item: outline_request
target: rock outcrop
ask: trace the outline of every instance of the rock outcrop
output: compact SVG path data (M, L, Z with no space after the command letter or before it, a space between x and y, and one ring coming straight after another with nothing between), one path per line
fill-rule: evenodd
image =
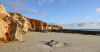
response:
M5 11L2 5L0 5L0 40L3 42L8 42L14 39L14 34L16 30L15 27L16 29L16 25L12 20L12 18L11 18L9 13L6 12L6 9Z
M27 31L61 31L62 29L63 28L57 25L48 25L47 23L40 20L32 19L26 17L18 13L8 12L7 13L5 9L2 4L1 6L0 4L0 40L3 42L7 42L17 39L15 40L22 41L23 41L23 35L27 33L29 32Z
M61 26L55 25L48 25L47 28L48 31L53 32L58 32L62 31L63 28Z

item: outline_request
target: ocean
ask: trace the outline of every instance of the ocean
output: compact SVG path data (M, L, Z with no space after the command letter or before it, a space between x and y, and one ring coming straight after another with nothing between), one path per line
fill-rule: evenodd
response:
M88 31L100 31L100 29L74 29L77 30Z

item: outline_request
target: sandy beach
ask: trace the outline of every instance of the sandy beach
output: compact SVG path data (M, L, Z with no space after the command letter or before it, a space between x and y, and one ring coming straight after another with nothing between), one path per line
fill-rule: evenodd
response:
M62 33L50 32L46 33L38 32L31 32L29 33L22 38L24 38L24 42L18 42L14 41L7 43L3 44L5 43L0 43L0 52L100 52L100 36L90 35L75 34L67 33ZM51 47L45 44L47 42L51 40L57 40L58 41L67 43L67 45L63 47Z

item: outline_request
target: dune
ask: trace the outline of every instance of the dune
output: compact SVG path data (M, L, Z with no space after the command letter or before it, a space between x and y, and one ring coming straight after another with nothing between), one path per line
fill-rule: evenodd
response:
M46 33L36 32L29 32L28 34L23 37L24 38L24 42L20 42L12 41L8 43L0 43L0 52L100 52L100 36L90 35L75 34L69 33L62 33L50 32ZM56 40L62 42L67 43L67 45L63 47L51 47L45 44L47 42L51 40Z

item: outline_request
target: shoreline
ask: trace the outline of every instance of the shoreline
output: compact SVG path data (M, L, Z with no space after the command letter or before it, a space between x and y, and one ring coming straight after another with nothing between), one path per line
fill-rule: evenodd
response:
M100 31L91 31L85 30L81 30L69 29L63 29L62 32L65 33L75 33L87 35L99 35L100 33Z
M99 52L100 51L99 47L100 49L99 43L100 45L100 36L86 35L78 34L68 33L64 33L50 32L46 33L36 32L30 32L26 35L24 35L23 39L24 37L24 42L13 42L15 41L11 42L10 42L6 44L0 44L0 52ZM54 40L62 42L67 43L66 47L50 47L44 43L50 41L50 40Z

